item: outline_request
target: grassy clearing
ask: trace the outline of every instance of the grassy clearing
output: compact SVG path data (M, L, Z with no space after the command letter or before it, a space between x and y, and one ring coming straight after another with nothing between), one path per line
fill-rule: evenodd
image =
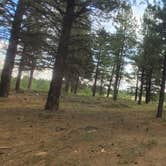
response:
M18 94L14 94L9 97L9 99L0 99L0 165L5 166L16 166L20 165L31 166L111 166L131 166L135 165L144 166L155 166L157 162L160 166L165 166L166 148L166 135L165 131L166 125L165 121L155 120L155 114L156 104L152 103L149 105L144 104L141 106L136 105L134 101L121 100L114 103L111 99L74 96L62 97L61 111L54 113L48 113L43 110L46 97L46 94L26 93Z

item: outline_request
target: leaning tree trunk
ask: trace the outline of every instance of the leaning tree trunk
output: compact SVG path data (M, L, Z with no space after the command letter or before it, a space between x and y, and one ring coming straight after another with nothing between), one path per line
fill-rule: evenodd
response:
M30 75L27 88L29 91L31 89L32 81L33 80L34 68L32 68L30 72Z
M75 1L73 0L68 0L67 3L66 11L65 15L63 19L62 29L59 42L56 59L54 66L52 81L51 82L47 100L45 108L47 110L53 111L57 111L59 108L59 101L61 93L62 81L63 78L65 61L68 54L68 48L69 42L72 26L74 19L75 15L74 14L74 9Z
M15 14L14 19L12 25L11 33L10 36L9 45L7 51L6 59L5 60L4 65L1 76L0 91L0 96L3 97L8 97L10 89L11 78L12 72L14 65L15 56L16 56L18 42L19 36L21 25L23 15L24 11L24 0L19 0Z
M146 82L147 80L146 85L146 98L145 101L147 105L150 101L151 99L151 87L152 83L151 85L152 77L152 71L148 71L150 72L147 74L147 78Z
M163 117L162 116L163 110L164 99L165 93L165 88L166 74L166 56L164 57L163 66L163 70L162 79L160 93L159 100L158 109L156 117L159 118Z
M141 77L141 81L140 90L138 104L140 105L142 102L143 89L144 83L144 69L142 69Z

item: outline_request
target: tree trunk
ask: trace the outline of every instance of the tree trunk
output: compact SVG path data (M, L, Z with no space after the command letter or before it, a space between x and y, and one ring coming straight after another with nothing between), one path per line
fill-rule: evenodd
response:
M30 75L27 88L29 91L31 88L33 78L34 68L30 71Z
M138 95L138 91L139 87L138 89L139 78L138 80L139 76L139 70L138 68L137 74L136 78L137 76L136 80L136 84L135 95L135 101L137 101Z
M120 76L116 75L114 86L113 99L115 102L117 99L118 91L118 87L119 77Z
M113 100L116 101L117 99L119 88L120 83L122 75L121 77L121 71L123 67L123 55L125 42L124 44L125 40L125 38L124 38L122 47L119 51L117 59L116 68L115 76L114 89L113 96Z
M68 48L69 42L72 26L74 19L74 10L75 0L68 0L67 3L66 11L65 15L63 19L62 29L59 42L56 59L54 66L52 81L51 82L47 100L45 108L47 110L53 111L57 111L59 108L59 101L61 93L62 82L64 70L65 61L68 54Z
M151 99L151 83L152 75L152 71L149 71L148 75L147 73L146 87L146 100L145 101L147 105L150 101Z
M100 86L100 96L104 95L103 94L103 83L104 79L103 81L103 75L102 74L101 79L100 83L101 81Z
M18 75L17 76L15 88L15 89L17 93L20 89L21 79L22 74L22 70L19 66L18 73Z
M156 117L159 118L163 117L162 116L163 110L164 99L165 93L165 88L166 74L166 56L164 57L163 66L163 70L162 79L160 93L159 100L158 109Z
M74 82L74 78L72 78L70 82L71 88L70 90L72 94L74 91L74 86L75 86Z
M120 74L118 82L118 88L117 89L118 93L117 94L119 93L120 83L121 83L122 75L123 65L121 65L121 68L119 76Z
M95 97L96 93L96 89L98 76L99 72L100 58L101 54L100 56L101 52L101 49L99 52L99 56L98 56L96 69L95 74L95 78L93 87L92 92L92 96Z
M65 80L65 93L67 93L68 95L70 85L70 81L69 76L66 75Z
M111 87L113 79L115 67L115 66L114 64L112 71L112 72L109 83L107 93L107 99L109 97L111 89Z
M144 83L144 69L142 69L141 77L141 81L140 90L138 104L140 105L142 102L143 89Z
M21 79L23 69L24 61L25 56L24 55L26 48L25 46L24 46L21 59L19 64L18 73L17 75L15 89L17 93L20 89Z
M117 100L118 90L119 81L120 75L120 70L121 66L119 60L116 66L116 73L114 86L113 99L115 102Z
M12 28L10 37L9 44L7 51L6 58L4 64L4 65L1 76L0 91L0 96L3 97L8 97L10 89L11 78L12 72L14 65L15 56L16 56L18 42L19 36L21 25L23 15L24 11L24 5L23 1L25 0L19 0L15 14L14 19L12 24Z
M79 76L77 76L74 89L74 94L78 94L77 93L79 82Z
M95 97L96 93L96 87L98 76L98 65L95 73L95 79L92 91L92 96Z

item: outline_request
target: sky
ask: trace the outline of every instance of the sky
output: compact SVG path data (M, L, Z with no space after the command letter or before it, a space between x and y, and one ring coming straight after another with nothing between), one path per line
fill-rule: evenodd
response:
M136 27L137 29L141 28L141 22L145 9L147 5L146 3L139 3L141 4L137 3L135 6L134 4L132 8L133 10L133 15L136 19L138 27ZM106 29L106 30L111 32L112 27L112 23L111 22L107 22L103 24ZM149 0L150 3L153 3L153 0ZM142 0L137 0L140 1Z

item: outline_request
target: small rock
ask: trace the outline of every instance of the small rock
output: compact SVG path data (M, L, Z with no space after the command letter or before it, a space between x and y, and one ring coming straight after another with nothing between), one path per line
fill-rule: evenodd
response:
M91 131L87 131L87 133L93 133L97 131L95 130L89 130Z
M104 148L100 150L102 151L100 152L105 153L106 152Z
M45 152L39 152L34 155L37 156L42 157L47 155L49 153Z
M89 133L92 133L97 131L99 129L96 127L92 126L88 126L83 129Z
M12 148L6 146L2 146L1 148L0 146L0 150L7 150Z

